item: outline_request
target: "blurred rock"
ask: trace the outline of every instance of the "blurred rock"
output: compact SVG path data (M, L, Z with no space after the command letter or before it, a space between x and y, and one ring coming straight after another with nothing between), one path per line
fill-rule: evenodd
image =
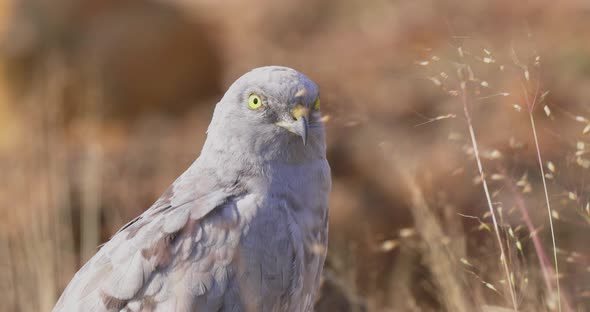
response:
M32 82L44 76L42 72L49 59L59 59L66 77L65 112L71 116L89 111L111 118L133 119L146 113L181 113L199 100L220 94L221 90L220 84L222 71L220 58L215 44L207 33L209 29L207 25L200 24L195 16L189 17L175 7L159 2L139 0L85 0L81 1L65 0L48 1L24 0L16 3L0 48L2 61L7 65L7 75L11 77L12 88L15 94L24 94L31 91ZM86 108L88 90L99 97L100 107Z

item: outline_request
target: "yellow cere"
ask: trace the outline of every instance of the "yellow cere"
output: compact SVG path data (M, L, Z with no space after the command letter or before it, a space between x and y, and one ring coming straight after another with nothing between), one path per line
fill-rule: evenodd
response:
M254 94L249 95L248 104L250 108L255 110L260 108L261 106L262 108L262 102L261 98L258 95Z
M309 109L301 104L296 104L294 108L292 110L292 116L296 119L298 119L303 116L304 117L308 118L309 114Z
M314 110L319 110L320 106L320 100L319 98L315 101L314 106Z

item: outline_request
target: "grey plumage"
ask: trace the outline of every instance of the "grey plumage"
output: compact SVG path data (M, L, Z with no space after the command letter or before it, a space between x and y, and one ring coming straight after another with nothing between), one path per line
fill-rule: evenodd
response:
M324 129L320 119L320 110L313 106L319 96L318 86L301 73L287 67L262 67L245 74L231 86L216 107L201 154L198 158L149 209L120 229L74 277L52 311L311 311L317 290L327 247L328 195L331 187L330 170L325 155ZM253 94L264 104L259 108L248 107Z

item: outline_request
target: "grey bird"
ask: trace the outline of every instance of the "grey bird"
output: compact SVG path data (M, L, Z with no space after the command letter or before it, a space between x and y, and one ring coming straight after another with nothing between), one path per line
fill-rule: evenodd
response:
M312 311L326 254L328 225L328 196L331 189L330 169L326 158L325 133L321 118L318 86L304 75L291 68L271 66L254 69L235 81L216 106L200 156L195 161L148 210L124 226L78 271L62 294L53 311Z

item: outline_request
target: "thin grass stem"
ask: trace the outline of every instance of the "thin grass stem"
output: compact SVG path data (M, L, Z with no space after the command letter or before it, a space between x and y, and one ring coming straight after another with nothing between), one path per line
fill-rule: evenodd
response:
M561 303L561 296L560 289L559 274L557 254L557 250L555 237L555 233L553 224L552 211L550 203L545 175L543 165L537 133L533 115L531 110L529 110L529 115L535 144L542 181L548 214L552 241L553 247L553 252L555 267L555 275L557 294L558 307L558 311L562 312Z
M474 151L474 153L480 176L484 190L488 206L492 219L498 244L501 252L501 259L510 291L514 311L518 311L518 307L515 290L511 277L501 237L500 236L499 228L492 202L491 197L486 180L480 156L474 129L470 113L469 112L466 90L466 86L465 82L461 82L461 95L464 112L470 134L471 141Z

